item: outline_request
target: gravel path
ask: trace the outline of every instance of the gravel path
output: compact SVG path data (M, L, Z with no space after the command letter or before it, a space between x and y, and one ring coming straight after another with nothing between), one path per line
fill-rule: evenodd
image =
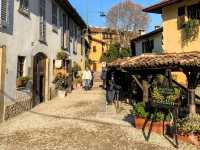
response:
M0 125L0 150L170 150L175 148L164 138L156 134L152 134L149 142L145 142L144 138L141 131L133 128L129 123L123 121L124 116L128 114L131 108L127 105L122 105L120 113L116 113L114 106L105 107L105 93L100 89L96 88L91 91L87 92L80 90L76 90L65 98L57 98L51 101L42 104L28 112L22 114ZM180 144L180 150L197 150L198 148L192 145Z

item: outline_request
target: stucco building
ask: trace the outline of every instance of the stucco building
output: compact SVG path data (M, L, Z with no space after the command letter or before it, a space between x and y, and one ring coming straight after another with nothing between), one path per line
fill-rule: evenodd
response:
M161 27L156 27L155 30L148 33L144 33L143 35L141 31L140 34L141 32L140 36L137 37L131 40L131 46L132 54L133 56L140 55L144 53L161 53L163 52L162 43L162 34L163 28Z
M119 39L119 36L116 30L112 30L108 28L105 28L91 27L89 30L90 49L89 52L89 59L91 64L90 68L94 70L94 71L101 72L102 68L101 58L104 52L105 54L108 49L109 49L110 44L111 44Z
M0 39L1 53L5 58L1 64L1 100L0 98L1 106L1 120L4 120L7 103L16 103L18 100L19 92L16 88L16 82L19 77L30 77L32 80L32 84L29 88L33 96L32 103L34 105L47 101L51 99L51 93L54 89L52 82L54 78L53 70L55 66L56 54L61 51L63 51L68 54L70 66L76 61L84 70L85 66L85 41L83 32L87 26L78 13L68 1L58 0L0 0Z
M161 14L162 15L163 23L163 51L166 53L178 53L196 51L200 51L199 46L200 48L200 34L199 32L200 28L199 23L200 17L200 5L199 1L195 0L166 0L158 3L149 7L144 9L145 12ZM174 72L173 74L173 78L183 85L186 85L187 83L186 75L182 72ZM196 91L197 94L200 95L200 87L198 87Z

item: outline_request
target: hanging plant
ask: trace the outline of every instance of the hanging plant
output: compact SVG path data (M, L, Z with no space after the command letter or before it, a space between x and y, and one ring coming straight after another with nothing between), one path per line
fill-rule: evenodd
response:
M152 99L154 103L166 105L170 105L174 106L177 102L177 101L180 97L181 93L181 90L175 87L166 88L160 87L154 86L156 87L153 87L151 95L152 95Z
M184 34L185 41L186 40L194 40L198 37L199 29L199 20L193 19L189 19L185 24L184 31L185 36Z
M68 54L64 52L58 52L56 57L57 57L58 60L67 60L68 58Z

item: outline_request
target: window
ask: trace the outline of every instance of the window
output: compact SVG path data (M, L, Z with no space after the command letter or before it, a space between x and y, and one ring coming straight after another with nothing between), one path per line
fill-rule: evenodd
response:
M30 15L29 6L29 0L20 0L19 12L20 12L25 15L29 16Z
M69 30L68 22L68 18L64 13L62 16L62 38L61 36L62 42L62 49L67 50L69 50L69 32L68 28Z
M154 48L154 40L147 40L143 42L142 43L142 52L145 53L152 53L152 52Z
M177 21L178 29L180 29L184 27L185 25L185 7L181 7L179 8L178 9L178 17Z
M112 34L110 33L103 33L103 39L112 39Z
M8 1L6 0L0 0L0 26L6 27L5 26L7 25L8 19Z
M93 46L93 52L96 52L96 46Z
M46 43L46 21L45 10L46 6L45 8L46 3L45 0L40 0L39 2L39 6L40 20L40 41Z
M77 42L78 32L78 28L76 24L74 23L72 23L72 38L73 52L75 54L77 54Z
M191 19L196 19L200 20L200 3L196 4L195 4L187 7L188 14L188 18Z
M58 12L58 8L56 4L54 3L56 2L52 2L52 19L53 31L57 32L57 28L58 24L57 20Z
M24 73L24 67L25 57L23 56L18 56L17 69L17 78L22 77Z

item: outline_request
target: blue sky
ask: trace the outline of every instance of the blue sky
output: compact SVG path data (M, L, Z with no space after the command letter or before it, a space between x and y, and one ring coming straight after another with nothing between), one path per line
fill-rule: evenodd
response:
M122 1L123 0L69 0L71 3L77 10L82 17L87 23L87 9L88 11L88 23L89 25L102 27L105 26L105 18L101 18L98 13L99 11L103 11L107 12L113 5L118 3ZM151 14L150 15L150 22L148 30L150 31L153 30L155 25L162 25L162 20L160 16L161 15ZM145 7L146 7L155 3L159 1L160 0L134 0L134 2L142 5Z

